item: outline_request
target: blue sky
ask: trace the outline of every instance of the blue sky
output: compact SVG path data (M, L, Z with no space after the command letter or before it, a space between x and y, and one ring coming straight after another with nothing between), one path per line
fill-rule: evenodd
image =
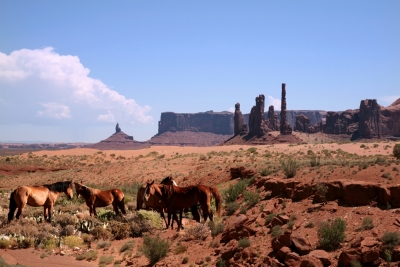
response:
M147 140L156 134L161 112L170 111L188 113L232 110L236 102L240 102L242 113L249 113L259 93L266 96L266 110L269 104L279 105L281 83L286 82L288 109L314 109L334 111L358 108L361 99L376 98L381 105L387 106L400 96L400 1L23 1L0 1L0 141L98 142L112 134L117 121L124 132L141 141Z

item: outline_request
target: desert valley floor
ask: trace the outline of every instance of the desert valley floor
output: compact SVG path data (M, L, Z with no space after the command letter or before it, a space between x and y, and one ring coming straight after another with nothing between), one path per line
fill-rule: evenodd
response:
M365 142L276 144L255 146L237 145L228 146L192 147L153 146L138 150L97 150L93 149L47 150L0 157L0 236L7 236L8 242L1 243L0 255L7 264L20 264L28 266L147 266L149 262L142 249L145 236L168 242L167 254L154 265L161 266L301 266L306 263L310 266L349 266L355 264L374 266L386 264L388 250L382 236L386 233L398 232L400 228L400 198L396 194L400 189L400 161L393 156L394 141L372 140ZM110 228L124 227L133 223L139 215L136 211L136 194L138 187L148 181L160 182L165 176L172 176L180 187L201 184L216 187L224 198L222 218L214 217L214 224L196 224L189 215L184 218L185 229L179 232L174 229L165 230L158 224L161 218L150 218L152 225L143 230L137 230L134 235L115 233ZM86 205L79 199L67 200L63 193L57 201L52 224L40 221L44 209L28 207L23 211L23 219L6 224L10 194L17 186L46 184L73 179L92 187L104 189L121 188L125 193L125 201L128 213L125 218L117 218L111 215L112 207L98 209L103 216L98 219L90 219ZM318 231L322 225L332 223L336 218L341 218L346 223L345 236L337 247L324 249L320 242ZM82 225L91 220L102 225L105 233L96 235L82 230ZM400 248L390 246L392 264L400 260ZM244 189L232 200L233 191L239 183L244 183ZM285 166L296 169L294 177L288 179ZM70 236L76 236L79 240L69 245L65 239ZM38 237L42 231L55 232L51 237ZM95 258L82 257L90 251L97 254ZM69 228L70 232L62 235L63 228ZM285 245L285 237L289 238L289 243ZM369 221L369 226L365 227L365 221ZM49 242L52 237L56 244Z

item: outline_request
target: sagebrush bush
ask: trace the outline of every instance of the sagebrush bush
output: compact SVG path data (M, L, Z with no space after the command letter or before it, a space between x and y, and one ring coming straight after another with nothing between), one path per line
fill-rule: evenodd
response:
M83 246L83 241L80 237L72 235L73 236L66 236L64 239L64 244L68 246L69 248L80 247L82 244Z
M186 256L183 258L181 263L184 264L188 263L189 262L189 258Z
M239 180L237 184L233 185L230 185L227 190L223 193L223 197L226 203L230 203L235 202L239 195L243 193L249 181L242 179L240 180Z
M212 238L213 237L214 237L218 235L219 233L223 232L224 226L224 224L220 222L216 222L212 221L213 222L209 222L208 224L211 229Z
M127 242L122 245L119 251L121 253L127 251L132 251L134 246L134 240L131 240Z
M280 160L280 162L282 166L283 171L287 178L293 178L296 174L298 167L299 169L299 165L298 163L294 158L290 157L286 160Z
M97 260L98 254L98 252L93 250L89 250L81 254L79 254L76 256L76 260L80 260L93 261Z
M194 239L199 240L205 240L209 234L210 233L210 229L207 224L197 223L196 225L186 230L185 239L188 240Z
M244 192L243 196L246 203L247 204L247 208L250 208L256 205L260 200L260 196L257 192L249 191L244 191Z
M177 245L174 250L174 254L177 254L175 255L180 254L186 252L188 248L187 245L182 245L184 244L181 243L177 244Z
M60 232L60 235L63 236L69 236L73 235L75 231L75 227L72 225L68 225L64 227L63 227Z
M227 203L225 207L226 213L229 216L235 213L235 211L239 208L240 204L236 202L230 202L232 203Z
M139 210L137 213L139 218L141 219L148 220L154 228L158 229L162 229L163 227L163 221L161 217L159 212L143 210Z
M11 244L11 241L7 239L0 239L0 249L8 249Z
M274 238L278 237L278 236L282 235L283 232L281 226L279 225L274 226L271 230L271 236Z
M100 249L107 250L111 247L111 242L107 241L99 241L96 246L96 249Z
M95 240L108 240L112 239L112 235L111 232L105 229L101 226L97 226L90 231L90 232Z
M342 241L343 243L344 237L345 239L346 222L342 219L338 217L331 222L326 221L321 223L317 232L319 240L319 243L321 247L327 250L337 249Z
M385 232L381 238L384 246L387 247L391 249L393 249L395 246L400 245L400 233L398 232Z
M131 233L131 229L129 224L116 221L112 221L108 224L110 225L106 228L110 230L113 237L117 240L125 239L129 237Z
M100 257L99 261L99 265L108 265L112 263L113 263L114 259L114 257L112 256L106 256L104 255Z
M244 238L239 239L238 242L238 247L245 248L250 246L251 244L249 239L244 237Z
M364 230L369 230L374 228L373 219L370 217L365 217L362 222L361 228Z
M271 222L273 218L277 216L275 213L271 213L266 216L265 225L267 225Z
M320 156L316 157L318 156L313 155L310 160L310 165L311 167L315 167L320 166Z
M169 242L165 240L162 240L159 236L155 237L146 236L145 238L144 236L143 244L140 249L141 251L146 257L149 261L150 265L153 265L161 259L167 255L169 248Z
M393 153L394 157L397 157L395 158L400 159L400 144L395 144L395 146L393 148Z
M59 226L62 228L64 228L69 225L74 226L75 226L76 222L76 218L72 216L68 213L63 213L56 216L54 216L54 220L55 224L61 225Z

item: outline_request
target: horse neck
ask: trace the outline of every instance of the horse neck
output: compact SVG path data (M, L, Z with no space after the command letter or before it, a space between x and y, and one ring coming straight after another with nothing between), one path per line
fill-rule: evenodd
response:
M67 186L65 183L60 182L56 183L47 185L43 185L48 188L50 192L55 193L59 194L58 195L63 192L66 191L67 187L69 187L69 183Z

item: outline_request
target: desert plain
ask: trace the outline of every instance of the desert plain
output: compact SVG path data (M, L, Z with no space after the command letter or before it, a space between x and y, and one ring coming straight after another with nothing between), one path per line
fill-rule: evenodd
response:
M394 194L400 184L400 161L393 156L393 149L397 142L381 140L366 140L359 142L337 142L326 140L320 143L304 137L302 143L249 146L244 145L198 147L152 146L137 150L100 150L85 148L62 150L48 150L29 152L18 155L5 155L0 157L0 236L7 237L0 251L5 266L19 264L26 266L166 266L305 266L362 266L377 266L397 262L400 258L395 246L389 246L383 237L387 233L397 233L400 227L398 199ZM136 211L136 193L139 187L150 181L160 182L165 176L172 176L179 186L202 184L218 188L223 200L223 210L221 218L214 215L214 223L196 223L189 214L185 214L184 223L185 229L178 232L174 229L165 230L157 212ZM98 208L99 218L95 219L89 217L88 209L82 199L67 200L63 193L55 205L52 223L42 222L43 208L26 207L21 219L7 223L7 217L10 193L17 187L23 185L40 185L73 179L94 188L106 189L119 188L124 191L127 216L113 216L112 207ZM344 236L335 245L329 246L321 242L321 227L332 224L337 219L345 222ZM145 238L164 244L165 254L152 263L143 248ZM94 227L88 230L84 227L90 220Z

